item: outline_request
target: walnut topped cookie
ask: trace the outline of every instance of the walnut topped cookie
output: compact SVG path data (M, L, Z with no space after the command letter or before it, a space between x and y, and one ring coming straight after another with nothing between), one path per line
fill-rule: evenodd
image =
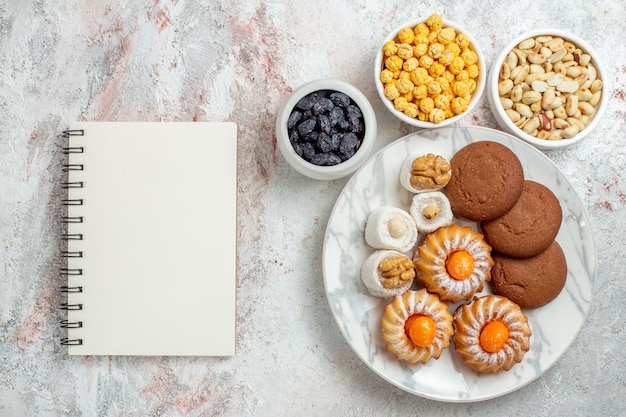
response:
M428 155L414 156L410 156L406 158L401 168L400 179L401 185L410 192L415 193L434 191L439 190L446 186L450 180L450 163L442 156L429 153Z

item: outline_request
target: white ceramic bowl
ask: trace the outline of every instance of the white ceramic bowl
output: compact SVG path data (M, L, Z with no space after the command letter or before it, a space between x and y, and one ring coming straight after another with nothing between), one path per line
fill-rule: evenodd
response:
M551 149L567 147L580 141L590 134L600 121L606 109L608 97L607 79L605 69L597 54L589 44L577 36L561 30L553 29L538 29L519 35L508 44L497 57L493 63L488 79L488 100L493 113L500 127L505 131L516 136L540 149ZM577 134L571 138L552 140L538 138L527 133L515 124L506 114L501 102L498 90L498 85L501 80L499 74L504 61L511 50L524 40L542 35L549 35L553 37L560 37L571 42L591 56L591 62L597 70L597 78L602 81L602 96L589 124Z
M384 90L384 86L380 78L381 73L384 68L384 59L383 46L384 44L397 38L399 32L404 28L413 28L419 24L427 21L423 18L409 21L401 24L391 31L381 44L377 53L375 60L375 66L374 70L375 84L380 97L384 104L390 112L402 121L410 125L422 128L437 128L452 124L458 121L467 115L477 104L485 88L487 74L487 70L483 54L476 41L467 31L457 24L448 20L443 19L443 27L451 27L455 29L457 33L462 33L468 36L473 49L478 56L479 74L475 91L471 95L471 99L467 109L461 113L452 117L446 119L440 123L436 123L421 121L419 119L410 117L395 109L394 103L385 96Z
M374 111L370 103L364 94L351 84L337 79L322 79L306 83L298 88L288 97L279 110L276 121L276 135L278 146L287 162L300 173L314 179L323 180L332 180L347 176L359 168L369 158L377 133L377 123ZM336 165L328 166L319 166L307 161L297 153L290 141L287 124L290 114L299 100L313 92L324 90L337 91L348 95L361 111L365 126L365 132L360 146L354 155L348 159Z

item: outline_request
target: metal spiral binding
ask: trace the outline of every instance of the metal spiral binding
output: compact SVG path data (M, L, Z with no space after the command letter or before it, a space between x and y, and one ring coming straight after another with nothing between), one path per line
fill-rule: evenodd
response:
M76 339L62 338L60 344L64 346L78 346L83 344L83 339Z
M83 273L82 269L75 269L65 268L61 268L60 270L60 274L65 277L70 276L81 276L83 275L82 271Z
M66 320L64 320L60 322L61 329L62 328L82 328L83 326L83 322L81 321L73 322Z
M83 223L83 217L81 216L66 216L62 218L62 223L67 223L65 224L72 223Z
M59 288L59 291L65 293L82 293L83 291L82 286L63 286Z
M73 311L79 311L83 309L83 305L80 303L73 304L69 303L61 303L60 308L60 309L64 310Z
M84 129L67 129L63 131L62 135L64 138L68 138L71 136L84 136Z
M70 277L83 276L83 268L71 268L66 266L60 269L60 275L67 280ZM73 143L61 148L64 155L74 154L81 154L85 152L84 146L77 146ZM65 320L60 321L60 327L64 329L76 329L83 328L83 322L78 320ZM85 171L84 165L80 163L71 163L71 156L70 161L62 165L62 171L66 173L72 171ZM61 183L61 188L65 190L74 189L82 189L85 185L83 181L70 181L66 180ZM66 285L59 288L60 292L66 294L75 294L83 292L83 287L79 285ZM81 241L85 238L82 233L70 233L66 231L61 235L62 241ZM65 337L60 339L60 344L66 346L79 346L83 344L83 338L75 338ZM69 301L60 304L59 309L69 311L79 311L83 309L82 303L70 303ZM83 216L75 216L65 215L61 220L63 224L80 224L84 222ZM67 206L83 206L85 201L81 198L69 198L69 196L61 201L62 205ZM62 132L62 137L68 139L72 136L84 136L85 133L83 129L68 129ZM83 258L83 252L74 250L67 250L61 252L62 258Z
M69 234L65 233L63 234L62 235L62 239L65 240L83 240L83 234Z
M82 164L63 164L62 166L62 170L63 172L74 171L83 171L84 169L84 165Z
M84 202L83 199L64 199L63 201L62 199L62 204L67 206L72 205L77 205L82 206Z

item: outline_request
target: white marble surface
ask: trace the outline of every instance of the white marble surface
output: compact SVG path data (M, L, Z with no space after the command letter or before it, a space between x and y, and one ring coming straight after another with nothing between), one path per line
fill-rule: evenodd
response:
M624 193L626 93L626 53L622 37L626 14L622 0L551 2L522 0L503 6L500 1L437 1L300 2L251 0L247 2L123 1L0 1L0 264L0 353L0 416L82 416L423 415L623 415L626 331L623 296L626 286L623 276L626 199ZM386 32L402 21L434 12L461 24L476 36L489 64L503 45L517 34L539 27L555 27L575 32L600 51L609 76L609 108L599 128L578 146L546 153L568 177L589 214L596 237L598 270L590 313L573 345L545 375L512 394L485 402L454 404L421 399L389 384L363 364L343 338L332 317L324 289L321 268L322 243L330 212L347 179L328 182L307 179L289 167L277 150L273 129L276 111L289 92L306 81L333 76L353 83L367 95L376 110L380 131L375 151L414 130L393 118L378 99L373 80L373 57ZM237 355L231 358L186 358L68 357L58 343L60 314L59 238L61 140L57 135L71 119L116 121L231 120L240 125L238 309ZM496 127L485 98L461 124Z

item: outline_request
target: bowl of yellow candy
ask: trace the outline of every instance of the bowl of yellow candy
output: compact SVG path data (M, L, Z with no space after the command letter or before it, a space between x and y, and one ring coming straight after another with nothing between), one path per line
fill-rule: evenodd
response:
M426 20L418 19L403 23L388 34L378 52L375 61L375 81L378 92L384 104L394 115L407 124L422 128L440 127L452 124L467 115L476 105L485 88L486 68L483 55L478 46L463 28L452 22L445 20L438 14L432 14Z

